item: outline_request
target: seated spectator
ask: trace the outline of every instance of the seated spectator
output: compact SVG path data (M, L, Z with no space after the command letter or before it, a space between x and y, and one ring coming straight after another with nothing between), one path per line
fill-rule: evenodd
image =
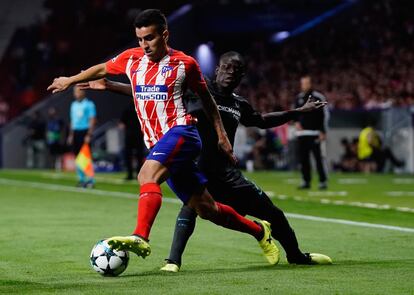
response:
M359 171L359 160L358 162L357 152L358 138L354 138L352 142L351 142L346 138L342 138L341 141L341 145L343 148L343 153L341 156L339 163L334 163L334 169L337 170L344 172L355 172Z
M398 167L404 166L404 162L397 159L392 152L388 147L384 147L380 136L378 132L372 127L374 125L372 123L368 123L366 127L362 129L359 136L358 145L358 158L361 162L361 167L362 171L367 173L376 171L377 172L383 172L387 159L391 162L393 166Z

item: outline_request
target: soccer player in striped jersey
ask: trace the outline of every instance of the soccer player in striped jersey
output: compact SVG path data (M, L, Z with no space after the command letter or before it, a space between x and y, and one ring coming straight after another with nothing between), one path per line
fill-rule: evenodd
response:
M285 251L289 263L296 264L328 264L332 263L331 259L325 255L317 253L303 253L300 248L294 231L291 227L282 210L275 206L265 192L254 183L243 176L240 170L233 165L219 150L214 143L217 136L203 111L198 97L189 91L186 95L187 110L198 118L197 126L203 145L198 165L201 171L207 176L208 182L207 187L215 200L231 206L239 213L271 221L272 236L279 241ZM263 114L253 109L246 99L235 94L234 90L239 84L244 75L245 67L244 59L239 53L232 51L221 55L214 80L207 83L210 90L217 104L225 129L232 144L233 144L237 128L240 123L246 126L252 126L262 128L269 128L281 125L295 119L298 115L318 110L325 106L326 102L314 101L311 96L302 107L287 111ZM169 257L161 270L169 272L179 272L182 262L182 258L187 242L194 231L197 213L189 207L184 205L178 215ZM108 90L128 95L130 85L102 79L82 86L86 89L95 89Z
M138 205L137 225L131 236L117 236L108 239L108 244L115 249L131 251L144 258L150 254L149 236L151 228L161 205L162 196L160 184L165 181L183 202L195 211L201 217L227 228L250 234L256 238L270 264L276 264L279 260L279 250L270 235L270 224L264 220L257 223L243 217L230 207L214 201L206 187L207 180L194 163L201 150L201 141L195 124L196 119L189 114L183 104L184 92L189 89L198 95L217 135L217 142L220 149L232 163L235 163L232 147L225 131L215 102L209 91L196 61L182 52L170 48L167 44L169 34L165 16L158 10L150 9L142 12L137 16L134 23L139 47L126 50L108 62L96 65L74 76L56 78L48 88L54 93L62 91L75 84L102 78L109 74L126 74L130 80L137 114L142 127L145 142L150 152L138 176L140 187L140 194Z

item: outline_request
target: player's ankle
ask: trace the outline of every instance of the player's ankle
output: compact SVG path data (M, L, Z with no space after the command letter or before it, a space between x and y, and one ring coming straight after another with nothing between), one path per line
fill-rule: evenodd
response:
M287 255L287 259L288 263L293 264L302 264L306 263L310 261L310 258L305 254L301 252L298 253L294 255Z
M254 237L258 240L256 241L261 241L264 237L265 232L264 228L262 224L256 221L254 221L259 227L260 225L261 230L259 234L256 236Z
M174 264L178 266L179 267L181 267L181 262L178 262L172 259L168 258L166 260L165 258L165 263L168 264Z
M138 234L133 233L132 236L135 236L140 238L147 242L149 242L149 239L142 236Z

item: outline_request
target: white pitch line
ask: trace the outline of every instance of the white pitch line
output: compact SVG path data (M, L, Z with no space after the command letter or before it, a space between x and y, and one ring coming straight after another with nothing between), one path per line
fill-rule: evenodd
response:
M328 204L358 207L374 209L381 210L390 210L390 209L403 212L407 212L414 213L414 208L404 207L392 207L388 204L380 204L363 202L351 201L338 200L334 200L323 198L322 198L318 200L322 204ZM269 197L274 198L281 200L292 199L296 201L307 201L301 197L297 196L289 197L285 195L274 195L272 196L269 195Z
M28 187L56 191L73 192L85 194L89 194L101 196L116 197L131 199L138 199L138 194L131 193L110 191L95 189L89 189L73 187L63 185L35 182L15 180L0 178L0 185L12 185L25 188ZM182 202L177 199L167 198L163 198L163 201L170 203L177 203L182 204Z
M339 196L343 197L348 195L348 192L346 191L310 191L312 192L308 192L308 196L325 197L334 197Z
M50 172L44 172L40 174L43 178L48 179L58 179L73 180L77 180L77 177L74 175L58 174ZM96 176L94 177L96 181L101 182L113 184L122 184L127 183L125 180L116 178L112 178L103 176Z
M285 183L290 184L300 184L301 180L300 178L288 178L284 180Z
M350 185L355 184L366 184L368 183L368 179L364 178L340 178L336 181L340 184Z
M394 178L393 181L394 184L414 184L414 178Z
M390 192L386 192L386 196L387 195L391 197L414 197L414 191L388 191Z
M90 189L79 188L53 184L34 182L15 180L0 178L0 185L11 185L19 187L27 188L27 187L46 190L72 192L88 194L111 197L133 199L137 199L137 194L118 192L114 192L95 189L90 190ZM340 219L329 218L291 213L285 213L288 217L292 218L322 222L348 225L355 226L390 230L394 231L414 233L414 228L403 227L369 223ZM177 204L182 204L181 200L169 198L163 198L163 202Z
M391 230L405 232L414 233L414 228L408 228L404 227L394 226L379 224L375 224L363 222L359 222L341 219L326 218L314 216L304 215L300 214L288 213L286 215L289 217L301 219L305 220L309 220L323 222L335 223L340 224L356 226L362 227L375 228Z

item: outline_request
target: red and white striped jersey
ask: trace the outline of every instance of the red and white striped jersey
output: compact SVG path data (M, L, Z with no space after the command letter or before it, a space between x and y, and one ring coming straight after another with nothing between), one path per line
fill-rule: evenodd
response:
M150 61L141 48L133 48L127 50L110 60L106 62L106 70L108 74L126 74L131 82L132 92L134 99L135 107L144 137L145 144L149 148L155 145L166 132L173 127L179 125L188 125L192 123L193 119L187 112L183 103L183 95L187 87L196 93L207 91L207 86L196 60L180 51L170 49L168 54L158 62Z

